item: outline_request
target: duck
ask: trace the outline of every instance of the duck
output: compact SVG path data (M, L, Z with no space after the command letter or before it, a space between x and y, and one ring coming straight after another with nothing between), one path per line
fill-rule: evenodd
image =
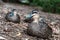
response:
M6 14L5 19L10 22L16 23L20 23L20 18L19 13L18 15L16 9L12 9L11 11Z
M27 30L27 34L31 36L41 38L45 39L49 39L49 37L52 37L52 28L50 27L49 26L44 20L42 17L40 20L40 17L38 13L34 13L32 16L34 17L31 18L35 19L30 23L28 25Z
M31 18L34 16L32 16L33 14L38 12L39 11L35 9L31 11L31 12L24 16L25 20L24 18L24 22L29 23L30 23L35 19Z

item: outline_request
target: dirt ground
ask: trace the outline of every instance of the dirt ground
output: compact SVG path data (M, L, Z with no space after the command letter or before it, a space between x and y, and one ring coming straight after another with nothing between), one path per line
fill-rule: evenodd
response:
M60 15L58 14L54 14L48 13L41 11L41 8L39 7L30 6L26 5L16 4L8 3L4 3L6 4L0 5L0 36L4 38L4 40L45 40L40 38L30 36L25 33L24 30L28 29L27 28L28 23L24 23L23 21L24 15L25 15L30 12L34 9L38 8L37 9L39 10L40 16L45 18L46 20L46 24L47 22L49 26L53 29L54 29L53 32L52 36L54 37L50 38L50 40L60 40L60 24L59 26L60 22ZM5 17L6 13L2 10L7 10L4 8L12 8L10 9L14 8L17 9L19 16L20 14L21 20L20 24L16 23L8 22L5 20ZM2 40L2 39L1 38L1 40ZM46 40L47 40L47 39L46 38Z

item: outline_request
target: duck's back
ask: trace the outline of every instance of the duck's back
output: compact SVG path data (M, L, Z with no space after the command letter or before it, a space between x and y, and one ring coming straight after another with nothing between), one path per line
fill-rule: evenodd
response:
M40 30L41 35L42 33L42 37L47 38L52 36L52 28L49 27L47 23L43 22L40 22L39 24Z
M46 23L40 22L38 24L36 23L31 22L33 23L29 24L29 26L27 30L27 32L30 36L31 35L43 38L47 38L52 35L52 30Z

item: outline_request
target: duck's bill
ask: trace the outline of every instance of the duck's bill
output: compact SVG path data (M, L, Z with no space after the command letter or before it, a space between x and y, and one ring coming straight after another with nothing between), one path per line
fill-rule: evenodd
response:
M28 18L32 18L34 16L32 15L26 15L25 18L27 19Z

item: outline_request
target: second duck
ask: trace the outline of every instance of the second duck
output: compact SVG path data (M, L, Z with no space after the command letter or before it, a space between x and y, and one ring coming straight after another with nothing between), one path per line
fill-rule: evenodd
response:
M16 23L20 23L20 17L17 13L16 9L11 10L13 11L7 13L5 17L6 20L10 22Z

